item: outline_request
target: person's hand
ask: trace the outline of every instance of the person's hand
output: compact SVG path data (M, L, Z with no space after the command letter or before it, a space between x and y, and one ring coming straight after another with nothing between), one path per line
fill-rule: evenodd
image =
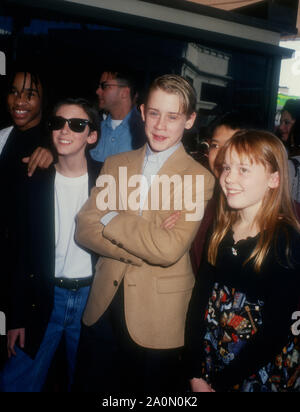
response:
M7 343L8 357L9 359L12 355L16 356L15 348L15 344L19 338L19 346L24 349L25 341L25 328L19 328L17 329L13 329L8 331L7 336Z
M174 228L177 222L180 217L181 213L181 211L177 211L173 213L167 218L162 222L161 227L162 229L166 229L170 230Z
M192 378L194 379L190 380L191 390L194 392L215 392L212 388L204 379L198 378Z
M36 169L38 167L42 169L47 169L52 163L54 159L54 158L50 150L45 148L39 147L32 153L31 157L26 157L21 160L25 163L28 163L28 176L32 176Z

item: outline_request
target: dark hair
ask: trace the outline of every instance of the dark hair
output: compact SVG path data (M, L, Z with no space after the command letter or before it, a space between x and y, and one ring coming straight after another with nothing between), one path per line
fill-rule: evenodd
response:
M283 111L287 111L290 114L292 118L299 121L300 119L300 99L288 99L282 109L282 113Z
M103 68L102 73L109 73L121 84L125 84L128 88L129 86L131 99L134 100L137 96L137 85L136 76L129 68L122 66L115 67L113 66Z
M287 100L281 112L283 113L284 111L288 112L295 121L290 131L290 133L288 137L288 140L284 143L287 147L290 154L291 155L298 155L299 150L300 146L300 99L290 99L288 100Z
M211 140L217 128L224 126L229 128L233 130L237 130L252 129L254 128L253 122L252 124L245 116L240 113L236 112L228 112L226 113L221 115L216 118L212 121L208 127L208 138Z
M41 99L42 107L42 112L44 113L46 108L47 100L47 89L45 80L43 74L39 71L30 67L27 67L23 65L16 65L12 71L8 79L6 95L10 93L15 78L18 73L22 73L24 77L23 86L22 91L25 87L26 79L29 74L30 78L30 86L36 86L38 95ZM42 90L42 95L41 97L38 90L38 86L40 86Z
M85 112L88 117L88 119L90 123L90 133L91 131L95 131L97 132L97 136L99 136L99 130L100 120L98 111L94 105L93 105L87 100L83 98L66 98L56 103L52 111L52 116L55 116L59 108L64 105L75 105L81 107Z

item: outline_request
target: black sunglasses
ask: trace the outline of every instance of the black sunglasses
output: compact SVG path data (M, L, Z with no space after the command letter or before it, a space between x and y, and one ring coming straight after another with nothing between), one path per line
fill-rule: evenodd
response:
M48 125L48 126L51 131L55 130L59 130L63 128L66 122L67 122L69 127L71 131L78 133L80 133L84 131L86 126L89 125L92 129L91 125L92 126L89 120L85 119L75 118L67 119L60 116L54 116L49 120Z

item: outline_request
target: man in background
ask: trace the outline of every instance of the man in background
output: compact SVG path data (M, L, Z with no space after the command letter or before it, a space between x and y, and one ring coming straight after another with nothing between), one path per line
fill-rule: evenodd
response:
M99 109L105 113L104 119L101 123L101 130L100 139L97 146L91 150L91 157L97 161L104 162L106 158L112 155L137 149L143 146L146 140L142 118L136 106L137 94L136 82L132 74L128 70L108 69L102 72L96 94L98 95Z

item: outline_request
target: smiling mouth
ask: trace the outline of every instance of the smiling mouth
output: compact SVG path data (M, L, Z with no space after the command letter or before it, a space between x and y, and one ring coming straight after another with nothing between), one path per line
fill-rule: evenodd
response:
M162 142L164 141L168 138L164 136L153 135L153 138L155 141Z
M19 118L26 116L29 112L30 111L26 110L13 109L12 114L13 112L14 117L21 117Z
M242 193L242 191L240 190L230 189L226 189L226 195L228 196L232 196Z
M64 145L69 145L73 142L72 141L64 139L58 139L58 143Z

